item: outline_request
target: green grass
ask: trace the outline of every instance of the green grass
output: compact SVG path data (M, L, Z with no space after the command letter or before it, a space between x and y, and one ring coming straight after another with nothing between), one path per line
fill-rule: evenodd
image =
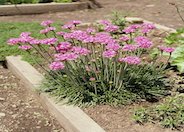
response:
M39 31L42 27L38 24L40 23L16 23L18 22L10 23L0 22L0 61L4 61L6 56L15 55L23 55L25 57L26 55L26 60L31 60L27 54L26 52L22 51L16 46L11 46L7 44L7 40L10 38L14 38L19 37L20 33L23 32L32 32L34 37L36 37L40 38L42 36L39 33Z
M11 46L7 44L7 40L10 38L15 38L19 37L20 33L23 32L30 32L33 34L30 36L37 38L44 38L44 35L42 35L39 33L42 28L43 30L43 28L39 23L31 22L33 23L17 22L10 22L8 23L4 22L0 22L0 61L4 61L6 56L15 55L22 55L24 60L28 61L30 64L34 64L35 63L32 59L31 56L28 55L28 53L17 48L19 47L15 46ZM56 26L59 30L59 23L57 23L53 26ZM41 61L41 58L37 57L37 60Z

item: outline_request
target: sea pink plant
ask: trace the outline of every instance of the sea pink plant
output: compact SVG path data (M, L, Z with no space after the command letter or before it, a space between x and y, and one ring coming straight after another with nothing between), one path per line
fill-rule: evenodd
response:
M146 37L142 36L137 36L139 37L135 37L134 41L138 44L140 48L145 48L146 49L151 47L152 46L152 42Z
M124 42L126 42L130 40L131 39L127 36L123 36L118 39Z
M74 53L66 53L64 54L55 54L55 60L58 61L70 61L75 60L80 56Z
M122 47L116 42L112 42L114 43L109 43L106 45L106 49L109 50L117 51Z
M45 26L49 26L54 22L51 20L47 20L40 23L42 24L40 25Z
M130 51L130 52L134 51L139 47L136 45L131 44L127 44L123 46L122 50L125 51Z
M139 57L135 56L128 56L124 58L119 58L119 62L124 62L129 64L136 65L141 63L141 59Z
M22 45L18 47L20 48L18 49L26 50L24 51L32 49L32 47L28 45Z
M119 27L115 25L109 25L105 26L104 30L107 32L117 32L119 29Z
M71 50L76 54L79 55L84 55L85 56L89 54L90 52L91 54L91 51L85 48L79 47L74 46Z
M50 69L55 71L56 70L61 70L65 68L65 65L61 62L52 62L49 66Z
M63 50L67 50L71 49L72 46L71 43L67 42L60 42L56 47L57 50L59 51Z
M107 58L111 58L115 57L117 53L115 52L117 51L111 50L107 50L103 52L103 57Z
M20 39L18 38L11 38L6 42L10 45L16 45L20 43Z
M87 33L91 34L96 32L97 31L93 28L87 28L86 31Z
M55 44L58 40L57 38L48 38L40 40L41 44L51 45Z
M175 48L171 47L162 46L158 46L158 48L162 51L167 53L171 53L175 51Z

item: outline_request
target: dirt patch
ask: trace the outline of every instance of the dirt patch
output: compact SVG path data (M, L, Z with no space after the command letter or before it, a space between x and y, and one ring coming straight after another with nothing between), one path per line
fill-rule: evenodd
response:
M168 129L164 129L161 127L155 124L150 124L140 125L133 121L132 117L133 113L133 112L136 108L140 108L142 106L146 106L151 105L147 103L143 103L141 104L137 104L129 106L117 107L113 107L105 105L102 105L89 108L85 108L84 111L94 120L102 127L108 132L178 132Z
M184 25L178 15L175 8L173 6L169 5L170 2L178 4L181 10L184 6L184 1L182 0L141 0L141 3L140 0L96 0L102 4L103 8L101 8L93 10L86 10L70 12L62 13L52 13L35 15L31 15L11 16L2 16L0 17L0 21L9 22L21 21L24 22L38 21L39 22L43 20L50 19L65 22L71 20L77 19L81 20L85 22L93 22L100 19L109 18L112 13L112 11L118 11L123 15L130 16L134 16L141 17L145 19L165 25L170 27L177 28L181 27ZM184 11L181 11L181 13L184 17Z
M8 69L4 69L0 64L0 117L0 132L30 132L34 131L35 132L64 132L64 130L56 120L51 116L49 114L43 107L39 101L30 93L27 90L20 82L16 77L12 75Z

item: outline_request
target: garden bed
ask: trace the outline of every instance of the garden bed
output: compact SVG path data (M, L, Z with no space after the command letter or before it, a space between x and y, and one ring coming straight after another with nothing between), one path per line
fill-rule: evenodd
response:
M18 15L33 14L37 14L53 12L63 12L79 10L88 9L89 2L87 1L85 2L80 2L64 3L54 3L32 4L28 4L12 5L1 5L0 8L0 15Z
M112 58L118 54L118 57L121 56L121 52L114 52L120 49L120 46L117 43L113 43L115 45L110 45L110 48L112 50L106 49L105 52L103 48L109 48L108 46L102 48L103 54L100 54L97 47L94 48L88 47L87 48L91 48L93 56L90 57L92 58L90 63L86 63L87 61L82 60L82 64L85 63L83 71L86 69L87 72L93 72L90 68L86 68L86 65L92 66L90 63L94 63L100 59L93 60L94 55L96 57L95 53L99 53L99 56L103 55L104 59L100 61L99 65L96 64L95 68L104 68L105 67L104 76L105 79L101 81L104 81L102 87L104 88L104 82L107 83L106 91L101 90L98 82L96 84L94 83L96 81L94 77L90 75L89 77L86 74L89 85L84 85L81 86L88 86L88 87L83 87L83 89L79 89L79 87L70 87L71 83L79 82L79 84L85 82L85 75L84 78L79 79L74 77L75 74L68 74L67 70L64 75L63 72L48 72L52 78L50 80L47 78L50 81L46 83L53 84L53 85L46 85L47 92L51 91L51 93L58 96L58 98L64 99L63 98L69 97L69 103L73 103L73 104L82 105L86 103L91 105L94 104L101 104L94 107L85 108L84 111L91 116L97 122L107 131L121 131L128 128L130 131L140 131L140 132L144 130L148 131L170 131L167 129L164 130L161 127L153 126L153 124L146 125L144 127L139 126L135 122L130 121L130 114L133 114L130 112L139 106L146 106L147 107L154 103L148 103L144 101L157 102L160 100L160 95L163 99L166 95L175 94L176 91L172 91L175 85L169 84L169 87L172 87L172 89L166 87L165 83L163 89L159 88L162 87L162 84L153 85L147 87L152 80L150 82L144 77L144 75L139 74L145 78L146 81L148 81L145 85L141 85L141 88L139 84L144 84L145 82L138 83L136 85L126 85L131 86L130 88L134 88L131 92L127 91L126 87L122 87L122 82L118 82L119 78L116 78L116 75L124 75L125 78L127 74L120 74L121 72L118 72L122 70L111 71L115 66L120 65L121 70L121 65L118 63L126 62L123 69L126 70L128 64L130 65L130 68L135 68L137 66L139 68L144 65L139 65L140 61L137 56L135 61L126 61L125 58L122 58L123 61L115 59L112 61ZM104 42L106 44L106 39L109 39L109 42L112 42L112 37L119 39L113 42L121 42L119 41L122 34L123 37L121 39L125 44L122 44L122 50L127 51L126 46L136 46L132 48L132 47L129 47L128 52L124 52L126 54L131 53L137 55L145 61L146 66L150 63L155 65L152 65L155 70L151 71L151 73L145 73L153 77L153 81L155 81L154 79L164 78L180 78L176 75L177 73L169 70L164 77L158 74L158 75L154 73L159 67L158 71L161 71L167 70L168 63L171 56L171 52L175 51L173 47L158 47L158 46L163 46L163 43L162 39L166 37L167 32L175 32L175 30L167 28L163 26L156 25L157 28L154 32L147 34L148 31L155 29L154 25L149 23L148 24L134 25L124 29L123 32L115 32L120 29L108 21L102 21L107 32L106 34L100 34L102 37L108 37L102 42L101 39L94 38L96 43L102 43L102 46L104 46ZM61 54L55 54L55 59L56 62L50 63L50 69L53 71L62 70L65 68L64 64L69 65L71 69L76 70L76 76L79 74L79 77L83 76L83 73L80 72L79 73L77 67L74 66L78 66L77 64L76 65L71 60L75 60L78 56L79 53L85 56L91 53L90 51L84 48L82 50L81 47L75 47L76 45L80 45L82 40L82 44L91 43L91 39L86 40L84 36L86 35L84 31L77 31L76 34L73 34L72 27L76 27L76 25L80 25L80 21L72 21L73 24L69 23L63 26L63 28L70 30L66 34L62 32L58 32L57 35L62 36L65 41L69 39L69 42L60 43L57 46L62 46L57 48L52 45L56 43L57 37L51 39L45 39L50 47L51 52L47 55L52 54L54 50L56 53L61 52ZM134 30L140 28L141 29L145 29L145 26L147 27L146 30L142 30L142 33L144 36L137 37L142 39L139 47L135 43L131 43L137 41L137 38L133 40L131 32L133 27L133 32L136 32ZM46 21L41 24L47 27L46 29L49 29L53 35L53 33L56 35L55 28L51 27L52 21ZM152 61L149 55L153 54L155 56L151 51L156 47L156 56L158 57L158 61L153 61L154 63L151 63ZM19 45L19 48L22 48L23 50L30 50L36 47L30 45ZM112 81L117 82L113 84L113 82L109 81L106 82L106 77L112 79L107 72L109 69L110 73L113 75L114 79ZM88 37L98 37L92 33L96 31L94 29L88 29L89 34L87 34ZM106 104L122 105L122 104L126 104L127 106L124 107L111 107L112 106L102 105L104 102ZM119 90L119 88L125 88L125 90L117 92L119 95L118 96L111 91L112 89ZM9 44L14 45L17 44L16 39L19 43L19 39L16 38L9 41ZM129 73L129 70L124 71L131 75L131 77L128 76L127 82L129 82L134 76L132 76L131 72ZM21 34L20 38L23 37L30 37L28 33ZM59 83L60 85L58 85L57 79L61 79L60 82L66 82L66 90L64 83ZM65 80L67 77L71 76L71 82L68 82ZM104 61L106 63L108 62L110 67L103 66ZM100 72L94 70L97 79ZM73 43L75 45L74 48L70 49L70 43ZM62 44L68 48L63 51ZM120 98L120 92L122 92L124 98ZM169 53L164 57L163 51ZM62 56L72 54L69 58L65 58L66 56ZM75 88L83 91L79 91L75 93ZM95 88L90 91L86 92L89 89L86 88ZM142 52L139 50L140 47L144 49ZM80 50L75 53L75 48ZM81 36L75 36L78 32ZM36 41L34 44L39 44L40 42ZM109 62L105 60L107 58L111 60ZM162 62L160 70L160 65L156 65ZM99 89L97 89L96 84L98 84ZM152 68L145 69L150 71ZM53 78L57 83L54 84ZM46 37L48 32L44 33ZM131 36L127 39L128 34ZM91 85L95 84L94 87L91 87ZM103 97L111 96L103 99ZM30 75L25 73L25 76ZM143 78L136 78L141 80ZM66 62L67 59L70 63ZM84 96L84 101L83 98L79 98ZM109 39L109 35L112 35ZM77 40L73 40L73 37ZM100 74L103 78L103 74ZM76 82L72 80L76 79ZM59 86L62 86L60 90ZM139 90L133 90L139 88ZM68 91L69 88L72 91ZM139 90L143 93L139 93ZM77 99L76 96L80 96ZM58 61L59 57L61 60ZM114 65L112 68L111 64ZM142 21L137 21L142 23ZM103 31L103 29L98 28ZM136 52L138 47L138 52ZM83 68L82 65L79 66ZM155 82L160 82L160 80ZM102 94L102 96L97 94ZM132 105L127 105L127 103ZM106 54L109 51L110 53ZM132 57L135 59L135 56ZM134 64L137 65L134 67ZM142 70L145 70L144 67ZM85 98L85 95L88 96ZM122 121L125 121L125 124ZM42 32L46 30L42 30ZM84 89L87 90L85 91L83 90ZM125 94L123 92L127 92ZM116 96L114 98L111 97ZM83 33L82 35L80 33ZM146 37L149 37L148 39ZM77 61L74 61L76 63ZM117 65L114 64L117 63ZM137 69L139 71L140 69ZM139 72L136 75L141 72ZM134 82L131 83L134 84ZM69 92L69 94L66 91ZM170 91L170 93L167 92Z

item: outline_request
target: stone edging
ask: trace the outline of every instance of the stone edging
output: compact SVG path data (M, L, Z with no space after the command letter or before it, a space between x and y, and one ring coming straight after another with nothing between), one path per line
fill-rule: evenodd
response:
M0 16L5 15L21 15L34 14L38 14L52 12L60 12L73 11L77 10L88 9L89 3L88 1L84 2L80 2L66 3L48 3L40 4L42 3L36 4L27 4L13 5L1 5L0 8Z
M14 73L23 83L30 91L33 91L33 93L37 93L39 99L41 99L41 102L46 108L59 122L65 129L66 131L71 132L106 132L101 127L86 114L78 107L76 106L60 104L61 103L56 104L53 98L48 95L45 93L38 94L38 92L36 92L36 90L40 85L44 77L34 68L27 62L23 61L20 56L14 57L16 56L8 56L10 57L6 57L7 63L7 65L10 71Z

